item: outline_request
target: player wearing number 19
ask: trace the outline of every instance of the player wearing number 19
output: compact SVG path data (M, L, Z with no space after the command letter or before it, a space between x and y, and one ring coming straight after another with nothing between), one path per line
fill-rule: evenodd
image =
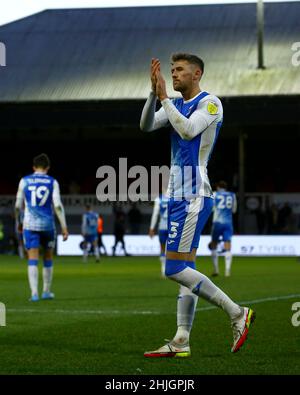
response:
M43 288L42 299L53 299L54 295L51 291L51 287L53 272L53 251L55 244L55 224L53 207L61 225L63 240L66 241L68 237L68 233L63 205L61 201L59 185L55 179L47 174L50 167L50 160L46 154L40 154L33 159L33 167L34 173L24 177L20 181L16 198L15 211L15 217L18 227L22 226L18 223L19 213L25 201L25 209L23 225L23 234L25 247L28 252L28 275L31 292L31 296L30 301L39 301L38 284L38 271L39 249L41 245L44 249Z
M224 243L225 265L225 276L229 278L231 271L232 256L231 251L231 240L233 233L233 221L232 214L236 212L237 208L236 196L233 192L227 191L227 183L224 181L220 181L217 185L216 189L213 212L212 240L210 244L211 252L214 268L213 276L217 276L219 273L217 246L221 236Z

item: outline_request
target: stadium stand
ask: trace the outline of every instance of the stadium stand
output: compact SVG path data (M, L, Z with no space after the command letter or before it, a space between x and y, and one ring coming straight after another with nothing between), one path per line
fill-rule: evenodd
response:
M59 179L64 197L71 193L94 194L97 184L95 174L98 167L105 164L116 166L119 157L128 157L129 165L163 165L169 163L169 143L167 135L163 136L159 147L154 136L145 136L139 130L140 112L149 90L148 69L151 56L160 56L166 75L171 52L182 50L201 54L206 64L202 85L222 98L225 116L225 120L221 135L222 149L218 143L209 168L211 181L226 178L245 203L242 221L248 216L245 193L259 193L264 201L264 193L299 193L297 168L292 165L292 158L298 156L298 147L295 143L299 137L300 87L299 68L292 64L292 43L299 41L300 29L298 18L300 7L299 3L265 3L265 69L257 69L256 24L256 4L248 4L96 9L48 10L0 27L0 39L8 49L7 66L0 69L0 108L1 114L0 141L5 147L0 159L1 168L6 168L6 178L1 182L2 208L15 192L18 178L31 170L30 157L45 149L53 159L52 174ZM71 213L70 226L76 228L80 216ZM8 212L2 209L4 225L10 221ZM149 213L143 208L145 216L141 233L146 227ZM265 155L271 151L271 159L266 162ZM110 233L108 217L104 219ZM147 150L136 149L147 144ZM238 148L243 142L243 152ZM17 161L12 159L17 151ZM298 200L293 198L294 208ZM239 231L247 232L247 227Z

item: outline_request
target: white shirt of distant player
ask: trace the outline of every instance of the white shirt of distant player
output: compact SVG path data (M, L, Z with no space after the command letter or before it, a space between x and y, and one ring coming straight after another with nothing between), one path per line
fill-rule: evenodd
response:
M163 210L163 215L160 215L160 206L163 201L168 199L165 194L160 197L159 195L156 199L155 198L153 211L151 219L150 228L151 229L155 229L156 224L158 219L159 216L160 218L158 228L158 230L167 230L168 228L168 209Z
M31 230L40 231L41 227L39 223L37 222L36 218L32 218L32 217L27 207L26 199L24 199L24 187L26 186L25 181L23 178L20 181L16 198L16 207L22 208L23 200L25 201L24 219L23 222L23 228ZM53 189L52 200L54 207L57 207L62 206L61 198L60 194L60 190L58 182L54 179L53 185ZM33 173L37 175L40 173ZM54 222L54 217L53 220Z

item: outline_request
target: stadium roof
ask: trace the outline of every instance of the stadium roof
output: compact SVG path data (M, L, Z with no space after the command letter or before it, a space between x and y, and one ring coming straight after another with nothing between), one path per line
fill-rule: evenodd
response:
M7 53L6 67L0 67L0 102L123 99L139 99L147 97L150 88L149 75L149 66L151 57L159 57L163 65L163 71L167 79L169 93L174 94L170 84L169 61L171 53L181 51L199 54L205 60L205 70L201 87L222 97L231 96L300 94L300 66L296 67L292 65L292 44L300 40L300 3L265 3L265 70L257 70L256 17L256 4L243 4L129 8L48 10L0 27L0 41L5 44Z

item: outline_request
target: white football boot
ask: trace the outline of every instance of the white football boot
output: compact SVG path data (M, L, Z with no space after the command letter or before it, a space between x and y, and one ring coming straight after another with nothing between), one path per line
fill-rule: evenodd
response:
M182 358L189 357L191 354L190 347L188 343L182 345L174 342L175 341L171 341L158 349L153 351L148 351L144 353L144 356L150 358L158 358L171 357Z
M255 313L251 308L243 307L242 308L243 310L240 316L235 319L231 321L231 325L233 332L233 344L231 350L232 354L238 351L244 343L246 341L250 325L255 319Z

